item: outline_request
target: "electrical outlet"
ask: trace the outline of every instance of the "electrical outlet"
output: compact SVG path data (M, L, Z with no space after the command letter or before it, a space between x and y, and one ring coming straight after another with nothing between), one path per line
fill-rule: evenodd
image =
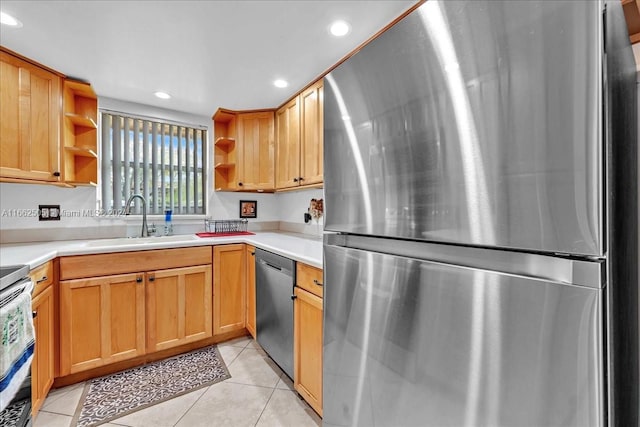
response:
M38 210L39 214L39 221L43 221L60 220L60 205L40 205Z

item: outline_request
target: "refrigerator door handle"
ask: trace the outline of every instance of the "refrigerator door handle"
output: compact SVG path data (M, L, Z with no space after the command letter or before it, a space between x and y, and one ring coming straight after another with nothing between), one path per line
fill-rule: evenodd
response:
M432 243L394 240L382 238L335 234L326 234L324 238L325 245L358 249L371 252L381 253L380 248L384 248L384 253L415 259L441 263L461 265L470 268L488 270L559 283L601 289L605 287L605 271L604 260L593 258L578 259L570 257L543 255L534 253L507 251L496 249L447 245Z

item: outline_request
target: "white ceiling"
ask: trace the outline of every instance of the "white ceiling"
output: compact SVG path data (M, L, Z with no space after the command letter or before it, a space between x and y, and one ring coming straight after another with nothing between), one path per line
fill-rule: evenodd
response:
M2 0L0 8L23 22L23 28L0 27L0 44L67 75L90 81L98 95L196 114L210 116L220 107L235 109L271 108L278 106L367 39L413 5L417 0L288 1L15 1ZM352 32L344 38L336 38L328 34L328 26L335 18L351 22ZM272 81L282 77L291 83L284 89L274 88ZM160 100L152 94L160 89L174 96L169 100Z

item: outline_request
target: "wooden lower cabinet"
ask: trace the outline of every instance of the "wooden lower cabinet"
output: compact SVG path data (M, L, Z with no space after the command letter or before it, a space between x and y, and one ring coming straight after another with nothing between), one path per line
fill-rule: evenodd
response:
M134 273L82 279L60 281L60 372L62 376L94 368L145 354L145 286L143 273Z
M214 271L213 290L214 296L213 327L214 335L244 329L246 324L246 275L245 244L227 244L213 247L213 267Z
M211 265L206 265L155 271L146 273L146 307L147 329L147 352L155 352L187 343L211 337L212 333L212 308Z
M247 301L246 306L246 328L254 339L256 338L256 306L255 265L255 247L248 245L246 247L246 262L247 266L246 270L247 274L246 281L246 297Z
M322 415L322 358L323 336L323 299L301 288L296 286L294 290L295 297L294 302L294 387L298 392L321 417Z
M45 289L34 297L32 301L32 309L34 313L34 325L36 341L31 370L32 380L32 414L35 416L44 402L49 391L53 383L54 377L54 293L53 286L50 285Z

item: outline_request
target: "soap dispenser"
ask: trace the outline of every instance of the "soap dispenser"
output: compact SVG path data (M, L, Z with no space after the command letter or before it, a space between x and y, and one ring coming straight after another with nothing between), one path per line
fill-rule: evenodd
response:
M172 222L172 210L165 210L165 220L164 231L164 235L167 236L171 235L173 233Z

